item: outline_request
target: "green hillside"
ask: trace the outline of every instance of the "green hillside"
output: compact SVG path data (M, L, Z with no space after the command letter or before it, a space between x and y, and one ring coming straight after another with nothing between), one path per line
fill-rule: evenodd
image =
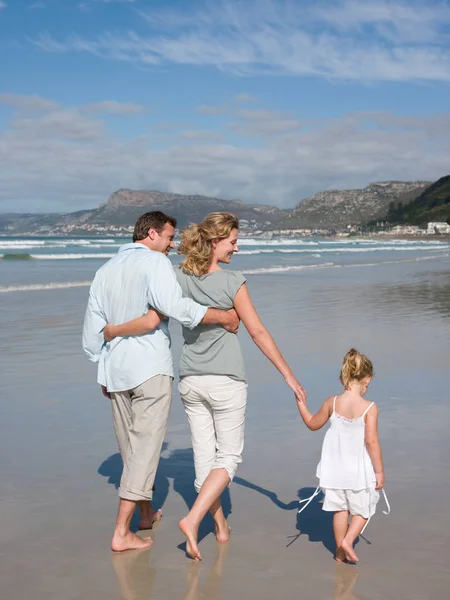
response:
M450 223L450 175L441 178L425 189L423 193L410 203L406 204L391 202L386 216L386 220L393 225L398 224L408 224L424 226L429 222L445 222Z

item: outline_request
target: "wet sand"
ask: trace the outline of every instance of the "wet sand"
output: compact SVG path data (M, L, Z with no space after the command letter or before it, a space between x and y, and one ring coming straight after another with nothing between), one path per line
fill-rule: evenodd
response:
M249 282L251 294L262 317L308 392L308 405L314 410L326 396L341 391L337 378L343 353L353 344L373 359L376 374L368 398L380 404L380 429L392 515L383 516L380 509L356 547L361 560L358 568L334 563L331 516L321 511L320 498L298 516L297 501L316 487L315 469L324 432L308 432L301 422L294 402L280 377L242 331L241 336L249 382L249 402L244 461L232 486L223 499L233 531L229 544L216 544L210 520L201 529L202 564L187 560L177 522L194 499L192 456L187 425L176 393L156 484L155 505L163 507L164 517L151 534L156 542L150 551L117 555L108 550L116 511L121 466L112 429L109 404L95 384L95 368L80 352L80 331L88 288L9 294L0 298L1 374L0 455L1 485L0 576L3 597L9 600L142 599L292 599L340 598L418 600L447 597L449 586L450 516L447 509L450 480L449 436L450 268L447 260L422 263L254 277ZM179 356L180 336L177 324L173 326L175 358Z

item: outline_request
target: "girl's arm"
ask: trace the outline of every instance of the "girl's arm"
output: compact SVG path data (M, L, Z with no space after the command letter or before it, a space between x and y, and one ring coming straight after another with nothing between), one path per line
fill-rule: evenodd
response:
M272 337L261 321L253 305L246 285L244 284L239 289L234 299L234 307L238 315L244 324L253 341L263 353L274 365L283 376L287 384L293 391L298 401L305 402L306 398L306 393L304 389L294 376L290 368L275 343Z
M297 401L298 408L301 416L303 420L306 425L310 430L315 431L321 428L326 424L329 419L332 412L332 406L333 398L329 397L324 402L318 412L314 415L310 412L305 403Z
M108 342L117 337L124 337L140 335L151 332L159 326L164 317L165 316L160 313L151 307L150 310L144 315L135 319L119 325L115 325L108 323L103 330L104 338Z
M375 403L367 413L365 425L365 443L375 471L376 479L376 489L379 490L384 486L385 479L381 448L378 436L378 409Z

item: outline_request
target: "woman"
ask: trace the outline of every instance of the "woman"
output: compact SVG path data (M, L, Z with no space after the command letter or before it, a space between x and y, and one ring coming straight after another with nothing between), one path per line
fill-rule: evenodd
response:
M226 542L230 532L221 506L220 495L231 482L241 459L243 447L247 386L242 355L237 336L216 325L200 325L192 331L183 327L184 343L181 356L179 389L190 426L196 475L195 486L199 494L189 514L178 523L187 540L187 553L196 560L202 560L197 543L198 526L207 512L211 513L215 521L217 541ZM262 323L253 305L242 273L223 269L219 264L229 264L234 253L238 251L238 219L232 213L216 212L208 215L202 223L193 225L184 231L178 252L186 257L176 272L184 294L201 304L223 309L234 308L254 342L279 371L298 399L305 400L304 390L293 374L269 333ZM154 329L154 315L151 310L147 315L121 326L109 326L108 335L133 335Z

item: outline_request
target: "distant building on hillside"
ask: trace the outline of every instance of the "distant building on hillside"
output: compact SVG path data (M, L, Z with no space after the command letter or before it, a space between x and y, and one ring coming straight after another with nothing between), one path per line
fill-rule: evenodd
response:
M428 225L427 230L427 234L433 234L437 233L442 234L450 234L450 225L445 222L429 222Z
M422 233L426 233L417 226L413 225L397 225L391 229L391 234L396 235L400 234L403 235L419 235Z

